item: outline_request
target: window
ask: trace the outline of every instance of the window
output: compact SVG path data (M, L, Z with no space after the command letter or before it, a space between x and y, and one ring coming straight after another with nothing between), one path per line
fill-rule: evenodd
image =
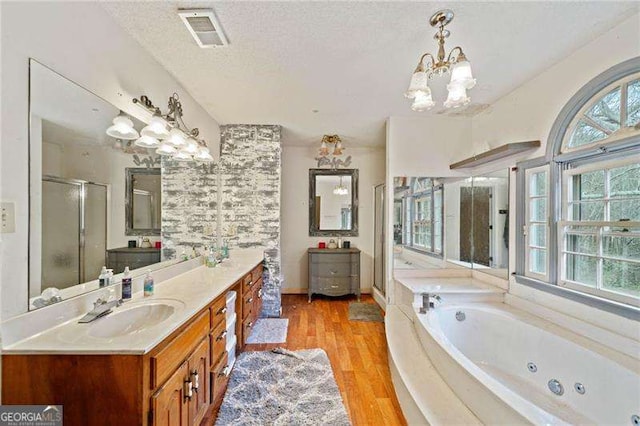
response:
M548 246L549 238L548 234L549 218L548 200L549 194L549 171L547 166L535 168L527 171L526 187L526 223L525 227L526 247L527 256L525 261L526 265L526 274L540 279L547 280L548 276L548 267L549 253Z
M566 195L563 199L563 219L560 223L559 234L562 238L560 242L560 285L609 298L617 301L633 303L633 298L640 298L640 229L634 225L640 223L640 157L631 157L604 164L583 166L568 170L563 175L563 191Z
M526 161L518 165L519 194L517 224L523 231L517 238L516 278L519 282L574 299L589 297L590 302L614 311L622 305L609 303L617 302L640 307L640 72L640 58L633 58L614 67L592 80L571 99L556 120L549 136L546 158Z
M443 187L434 183L433 179L427 178L411 178L411 183L402 198L403 236L402 241L405 246L421 251L441 255L442 251L443 201Z

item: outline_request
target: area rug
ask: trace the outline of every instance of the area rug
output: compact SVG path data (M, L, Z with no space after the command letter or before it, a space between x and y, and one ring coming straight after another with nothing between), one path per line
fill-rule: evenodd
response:
M349 321L354 321L384 322L382 312L378 305L374 303L351 302L349 305Z
M271 351L241 353L236 361L216 422L216 426L244 425L351 425L332 371L326 352L321 349L294 351L278 348Z
M246 342L250 344L273 343L285 343L288 329L288 319L278 318L259 318L253 326L251 333Z

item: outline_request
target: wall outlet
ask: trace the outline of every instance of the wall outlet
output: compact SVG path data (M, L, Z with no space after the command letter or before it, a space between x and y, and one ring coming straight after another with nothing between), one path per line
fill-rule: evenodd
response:
M0 233L15 233L15 203L11 202L0 202L1 216L1 226Z

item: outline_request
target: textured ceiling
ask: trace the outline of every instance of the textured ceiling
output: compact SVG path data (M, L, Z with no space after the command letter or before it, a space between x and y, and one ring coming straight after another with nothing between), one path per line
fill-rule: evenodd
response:
M456 16L449 28L448 49L458 44L463 47L472 64L478 84L470 93L473 102L468 114L477 112L607 30L639 8L637 2L346 2L237 2L106 2L101 5L173 74L204 108L221 124L242 123L280 124L284 127L283 142L289 145L305 145L318 142L322 134L339 134L348 145L384 145L384 120L391 115L415 115L402 95L420 54L426 51L435 53L434 30L427 23L429 16L439 8L452 8ZM214 8L230 42L230 46L214 49L199 49L176 13L177 8ZM431 83L438 108L424 114L437 114L446 95L446 78Z

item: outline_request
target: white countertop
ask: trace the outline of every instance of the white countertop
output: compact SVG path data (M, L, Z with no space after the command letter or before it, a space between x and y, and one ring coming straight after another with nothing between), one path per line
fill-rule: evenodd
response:
M467 294L474 293L505 293L503 289L493 286L471 277L397 277L394 279L408 288L414 293L436 293L440 294L447 293L463 293Z
M78 317L6 347L2 349L3 354L134 354L141 355L148 352L216 298L263 260L264 256L263 249L232 250L231 257L213 269L202 266L155 285L154 296L144 297L142 292L134 294L132 299L114 310L112 314L87 324L78 324ZM88 334L92 327L100 327L100 322L121 310L129 309L135 305L149 303L167 303L174 307L175 311L169 318L153 326L121 336L109 338L95 337Z

